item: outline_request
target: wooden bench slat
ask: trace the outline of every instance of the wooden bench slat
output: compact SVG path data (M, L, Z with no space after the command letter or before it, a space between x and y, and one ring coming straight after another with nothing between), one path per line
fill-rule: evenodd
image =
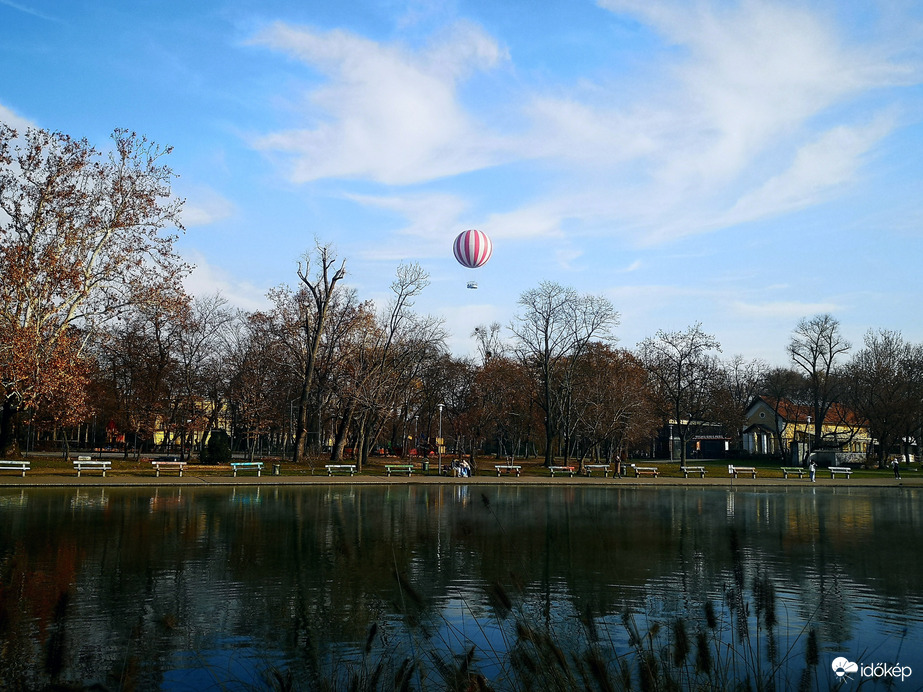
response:
M160 471L162 467L167 470L172 469L177 469L179 477L182 477L186 466L187 466L187 462L183 461L152 460L151 463L155 470L155 474L158 478L160 475Z
M507 464L503 465L495 465L497 472L498 478L502 472L515 473L518 478L521 474L521 466L518 465Z
M111 470L111 462L107 460L93 460L88 457L79 457L73 461L73 465L78 477L80 477L82 470L98 470L102 472L102 476L105 477L107 470Z
M411 476L414 468L412 464L402 464L398 465L385 465L386 471L388 476L391 476L392 471L399 472L406 472L408 476Z
M604 474L604 477L608 477L611 466L610 464L584 464L584 470L588 478L591 476L593 470L602 470Z
M232 468L233 476L236 477L238 469L255 469L259 478L261 475L261 471L263 466L263 462L231 462L230 465Z
M21 471L22 477L26 477L26 471L31 470L30 461L26 460L19 461L17 460L0 460L0 470L4 470Z
M332 476L335 471L344 472L348 471L351 477L356 471L356 464L328 464L324 466L328 472L328 476Z

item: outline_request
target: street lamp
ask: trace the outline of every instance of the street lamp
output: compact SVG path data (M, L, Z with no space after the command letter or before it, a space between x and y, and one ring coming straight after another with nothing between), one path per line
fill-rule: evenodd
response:
M439 433L437 441L438 463L439 475L442 476L442 464L441 460L442 452L442 412L444 407L443 403L438 404L439 414Z
M414 449L418 455L419 451L418 436L418 414L415 414L414 417L415 425L413 445Z

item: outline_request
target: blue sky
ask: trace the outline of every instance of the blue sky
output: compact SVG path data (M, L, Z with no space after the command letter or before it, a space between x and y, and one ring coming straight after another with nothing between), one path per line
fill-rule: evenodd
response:
M263 307L267 288L296 281L296 262L318 239L335 245L360 296L384 303L399 261L419 262L433 281L415 308L445 318L453 353L474 353L471 331L477 324L510 323L519 294L546 279L610 298L620 314L619 343L628 348L659 330L682 330L697 321L721 342L724 352L781 364L791 331L801 317L830 311L857 348L867 329L898 329L908 340L923 342L923 146L923 7L917 2L834 1L822 2L582 0L225 1L0 0L0 120L66 132L105 146L114 127L130 128L175 149L168 162L180 176L174 191L187 200L180 250L197 268L187 285L194 293L222 292L235 306ZM494 243L493 259L479 270L465 270L453 260L452 240L468 227L487 231Z

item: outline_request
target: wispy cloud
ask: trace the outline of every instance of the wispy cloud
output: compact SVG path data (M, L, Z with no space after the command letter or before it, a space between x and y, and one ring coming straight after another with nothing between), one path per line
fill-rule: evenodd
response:
M0 103L0 121L5 123L14 129L21 133L26 129L30 127L35 127L34 123Z
M184 258L196 267L191 274L185 278L184 283L185 288L191 295L202 296L212 295L219 293L228 300L231 305L241 309L254 311L266 309L269 303L265 296L267 287L263 288L258 287L247 281L243 281L234 277L223 270L209 263L201 253L191 252Z
M254 141L257 148L282 156L295 183L337 177L406 187L504 164L543 169L548 175L525 184L503 210L494 210L482 220L498 238L532 238L597 234L621 235L647 246L788 213L830 200L857 181L870 155L898 124L891 103L873 97L879 89L916 83L921 77L870 32L864 43L848 40L833 12L757 0L736 3L622 0L598 0L600 8L632 17L654 29L664 42L653 49L644 74L615 74L555 87L517 77L495 107L505 113L504 128L487 126L460 95L465 80L508 64L515 74L516 58L482 28L468 21L454 21L425 48L372 40L344 31L324 31L278 23L257 34L254 43L291 56L321 75L323 83L309 91L301 115L305 127L268 133ZM401 232L420 235L430 222L447 226L465 203L454 203L441 215L398 191L393 202L410 220ZM372 199L359 195L354 200L367 205Z
M790 167L780 174L770 178L759 187L743 195L729 211L724 221L727 225L802 208L824 200L840 187L854 180L866 154L885 136L893 129L893 118L879 117L872 124L862 127L840 126L824 133L798 150Z
M41 12L21 3L12 2L11 0L0 0L0 4L44 20L53 21L59 21L54 17Z
M453 232L461 229L461 219L465 216L469 206L468 202L458 195L441 193L405 193L387 196L373 195L347 194L346 198L365 206L392 212L396 217L395 227L399 229L392 236L390 241L379 242L365 254L387 261L405 259L411 251L414 257L444 256Z
M827 313L833 314L843 309L843 305L827 302L816 302L782 301L758 303L749 303L742 301L734 301L729 305L736 315L747 318L782 318L794 321L808 315Z
M257 148L283 154L289 162L291 179L298 183L325 178L362 178L390 184L409 184L478 169L502 160L503 143L488 133L482 123L465 111L458 100L457 85L474 71L490 69L507 58L503 48L479 28L466 22L456 25L433 46L417 52L400 45L378 43L344 31L325 32L278 23L260 33L253 42L289 54L322 74L327 81L309 95L310 112L304 112L305 128L269 133L255 141Z
M210 225L233 216L236 210L234 203L216 191L207 187L199 186L186 193L186 201L184 205L182 217L184 226L190 228Z

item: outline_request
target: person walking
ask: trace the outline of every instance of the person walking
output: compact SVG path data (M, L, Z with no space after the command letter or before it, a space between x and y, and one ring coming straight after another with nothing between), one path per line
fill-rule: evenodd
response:
M894 458L892 461L891 466L894 473L895 479L899 480L901 479L899 462L897 458Z
M809 465L808 467L810 480L812 483L816 481L816 465L813 459L809 461Z

